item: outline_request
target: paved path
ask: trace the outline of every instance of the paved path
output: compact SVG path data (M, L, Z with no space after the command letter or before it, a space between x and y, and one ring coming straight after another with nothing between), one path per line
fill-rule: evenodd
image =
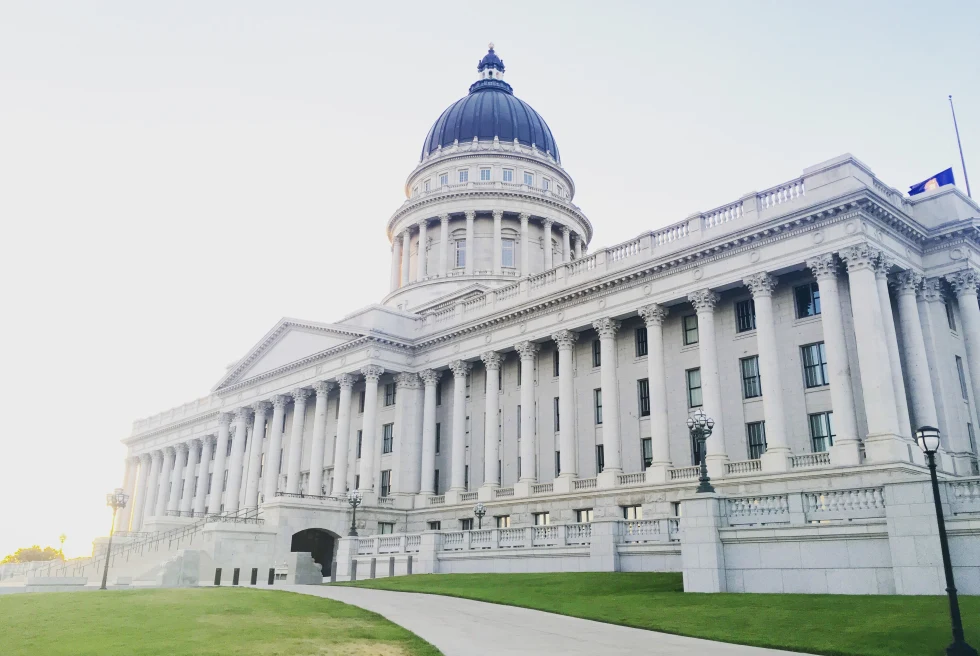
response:
M800 656L796 653L735 645L630 628L527 609L444 596L332 586L277 586L277 589L333 599L375 612L400 625L434 645L446 656L630 656L646 655L667 656L779 656Z

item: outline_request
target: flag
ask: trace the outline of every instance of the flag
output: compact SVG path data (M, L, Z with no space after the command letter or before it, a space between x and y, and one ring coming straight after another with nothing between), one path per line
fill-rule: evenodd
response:
M943 186L948 185L955 184L955 182L952 168L948 168L925 181L919 183L911 186L908 193L911 196Z

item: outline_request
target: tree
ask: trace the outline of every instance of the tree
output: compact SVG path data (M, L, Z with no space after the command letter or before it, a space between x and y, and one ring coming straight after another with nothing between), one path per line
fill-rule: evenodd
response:
M42 549L38 544L33 546L19 549L13 553L4 557L0 564L15 563L21 563L39 561L64 560L63 556L59 551L49 546Z

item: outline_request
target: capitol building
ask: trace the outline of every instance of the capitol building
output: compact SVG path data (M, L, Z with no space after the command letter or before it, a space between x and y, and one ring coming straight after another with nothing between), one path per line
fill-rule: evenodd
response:
M384 226L391 245L390 290L377 302L336 320L282 318L216 382L208 396L133 423L123 486L132 499L118 522L113 569L128 567L133 578L155 575L193 549L206 582L217 568L297 568L314 561L321 575L344 579L426 572L575 571L684 571L685 589L698 591L941 594L944 586L927 469L912 434L919 425L937 426L942 432L940 468L956 575L962 593L980 594L980 492L977 401L980 397L980 208L952 185L909 198L876 177L868 165L848 154L805 168L797 177L743 196L615 245L595 245L593 222L575 202L576 186L547 122L507 83L505 63L490 46L467 93L435 119L405 185L406 197ZM699 409L715 421L704 454L715 494L697 494L700 452L686 422ZM361 492L353 538L349 491ZM473 517L478 501L486 517Z

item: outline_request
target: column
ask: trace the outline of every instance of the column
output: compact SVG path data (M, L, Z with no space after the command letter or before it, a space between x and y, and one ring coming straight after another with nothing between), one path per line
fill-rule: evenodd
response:
M503 212L499 210L493 210L493 263L492 270L495 275L502 275L502 220Z
M609 318L602 318L593 322L593 327L598 333L600 340L601 375L600 382L602 398L602 429L605 466L602 475L604 486L608 487L617 484L616 476L622 472L620 422L620 407L617 374L617 363L615 338L621 324Z
M521 472L519 481L524 484L529 485L536 482L536 460L537 450L536 446L535 397L535 369L536 355L539 350L540 346L527 340L514 345L521 359L522 379L520 389L521 410L520 417L520 442Z
M931 384L925 341L916 300L916 293L922 282L922 276L911 270L905 270L896 275L895 284L899 315L899 326L902 334L906 360L905 376L908 381L915 427L926 426L938 427L938 414Z
M909 411L893 314L888 287L888 276L893 264L892 258L882 255L876 264L875 272L877 291L880 304L886 344L895 398L899 432L902 437L911 440L913 435L910 422Z
M454 376L453 387L453 408L451 460L451 485L450 490L457 492L465 490L465 428L466 411L465 406L466 394L465 385L467 376L471 369L471 365L461 360L457 360L449 364Z
M497 487L497 465L500 458L498 440L500 370L502 359L499 353L492 351L487 351L480 356L485 368L486 376L485 411L484 440L484 467L483 488Z
M426 253L427 231L428 219L423 219L418 223L419 235L418 244L417 267L416 280L421 281L426 277Z
M441 372L430 369L420 371L419 375L424 385L423 410L423 418L421 466L420 496L430 496L434 494L435 448L436 418L436 397L437 387Z
M476 256L474 229L475 212L471 211L465 211L466 229L466 245L465 266L464 271L466 275L472 275L474 272L474 264Z
M560 478L571 480L576 478L578 474L577 470L578 458L575 434L574 362L574 348L579 334L570 330L561 330L550 336L557 344L559 360L559 450ZM569 483L562 486L562 492L571 487Z
M146 494L146 500L143 506L143 518L141 522L141 526L147 517L156 515L156 507L157 501L160 495L160 473L163 465L164 455L162 451L157 450L150 453L151 459Z
M215 443L216 439L214 435L208 435L203 438L202 443L202 450L200 462L200 471L196 487L193 510L196 515L202 515L206 513L206 499L209 488L208 484L209 474L208 468L214 451Z
M402 249L401 264L402 268L401 279L401 285L404 286L408 285L410 281L410 230L407 229L402 232Z
M400 282L400 248L397 240L393 240L391 248L391 257L392 255L390 274L390 291L393 292L399 288Z
M135 503L136 478L139 462L139 458L135 456L130 456L125 459L124 481L123 488L124 492L128 495L130 501L126 508L124 508L118 524L121 530L129 530L130 520Z
M723 412L714 319L714 310L720 297L709 289L703 289L690 294L688 298L697 312L699 340L699 359L701 375L703 411L715 421L713 432L706 442L706 459L709 469L709 475L713 478L723 477L725 473L724 465L728 459L725 447L723 424Z
M581 259L583 252L583 245L581 237L577 233L574 237L574 247L575 259Z
M316 395L313 431L312 436L309 480L308 493L312 495L324 495L323 486L324 455L326 446L326 432L328 396L333 384L328 381L319 381L313 385L313 390Z
M271 431L269 431L269 442L266 452L263 470L263 496L265 502L273 500L279 488L279 476L281 468L282 444L285 413L286 406L289 401L289 397L285 395L277 395L272 399L273 409L273 415Z
M977 286L980 281L980 276L974 269L967 269L945 276L957 297L966 351L974 402L980 399L980 305L978 305Z
M650 433L652 448L652 463L647 469L647 482L666 482L671 464L669 450L669 426L667 408L666 370L664 356L662 323L668 314L668 309L658 304L651 304L638 310L646 325L648 352L647 360L650 413Z
M168 507L168 503L170 499L171 485L171 478L173 467L173 460L175 455L175 451L173 447L165 447L163 450L163 459L156 502L155 516L160 517L165 515Z
M392 454L389 458L391 472L390 489L389 494L417 494L420 489L420 472L422 441L420 425L417 419L421 403L418 394L420 383L418 373L401 372L395 376L396 394L395 418ZM381 467L380 460L377 469L380 473Z
M450 214L445 214L440 216L440 246L439 275L443 277L448 275L450 246L449 241L449 228Z
M149 474L152 464L152 460L150 454L143 453L138 457L139 463L139 468L136 480L135 495L132 502L133 510L130 526L130 530L135 531L139 531L142 524L144 511L146 506L146 500L149 493Z
M210 497L208 510L210 514L220 514L224 493L224 485L229 435L230 429L231 415L227 413L220 413L218 417L218 430L215 447L215 464L212 471L212 479L209 492Z
M377 412L378 380L385 370L381 367L376 365L369 365L362 367L361 372L365 379L365 400L362 429L362 443L360 471L360 482L359 491L364 492L374 492L375 455L377 438Z
M571 231L568 226L562 226L561 228L563 245L562 258L563 263L568 263L571 259L571 254L570 237Z
M260 473L262 468L262 454L263 444L266 433L266 420L271 404L267 401L260 401L253 404L252 409L254 413L251 446L249 451L244 506L250 508L259 506Z
M180 443L175 446L176 450L175 462L172 477L173 482L170 488L170 496L167 508L168 512L175 512L179 510L183 488L183 479L187 463L188 453L188 447L186 443Z
M335 452L332 496L341 497L347 494L347 475L350 445L350 416L352 388L356 380L355 375L345 373L335 378L340 390L339 399L337 434Z
M250 408L240 408L235 411L234 432L231 454L228 468L229 472L225 506L226 512L235 512L239 510L241 493L241 484L243 473L244 452L248 425L251 413Z
M298 388L291 393L294 401L294 408L289 447L289 455L287 471L286 492L290 494L297 494L300 490L301 469L303 446L303 435L305 427L306 403L310 393L309 389Z
M200 444L199 440L193 439L186 443L186 465L184 471L183 487L179 504L179 510L182 516L186 516L190 514L193 504L193 497L195 489L195 480L197 476L197 472Z
M806 261L806 264L817 280L820 295L822 327L826 354L830 391L833 412L832 422L835 435L834 442L830 449L831 462L835 465L860 465L860 441L858 435L851 378L847 352L837 273L837 266L833 253L827 253Z
M520 221L521 241L521 266L519 274L523 277L529 275L530 250L529 227L529 214L522 212L519 216Z
M544 270L547 271L553 268L553 253L551 241L552 237L552 232L553 220L547 218L543 220L543 226L544 234L543 238L544 244Z
M883 462L908 460L909 453L905 443L898 435L898 420L895 396L887 347L884 341L885 332L874 269L881 252L865 242L842 250L840 255L847 265L857 351L869 434L865 440L866 457L873 462Z

